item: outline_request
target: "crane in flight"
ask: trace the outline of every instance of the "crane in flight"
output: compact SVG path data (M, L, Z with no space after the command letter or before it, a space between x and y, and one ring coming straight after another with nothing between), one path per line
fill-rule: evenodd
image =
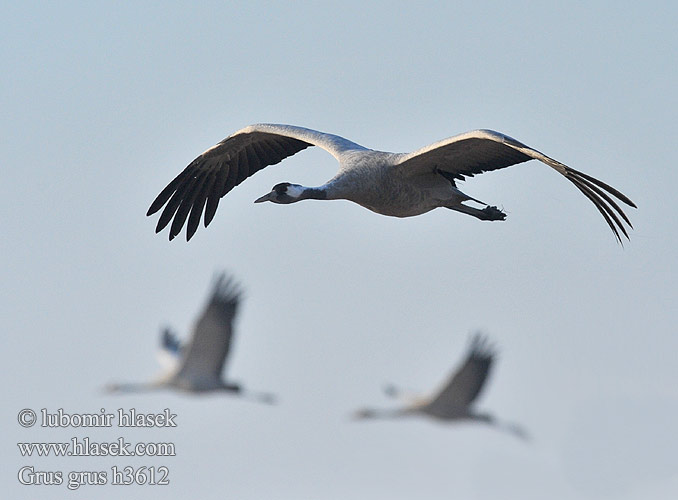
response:
M552 168L571 182L595 205L620 243L622 235L628 239L627 227L632 228L630 220L615 199L631 207L637 207L628 197L609 185L591 176L567 166L504 134L489 130L475 130L439 141L410 153L392 153L372 150L339 136L296 126L277 124L258 124L248 126L232 134L197 157L159 193L147 212L148 217L163 208L156 227L158 233L171 222L169 240L178 235L187 221L186 239L190 240L196 231L202 215L205 226L209 225L215 215L220 199L246 179L267 166L272 165L311 146L317 146L331 153L339 163L338 173L322 186L308 187L287 182L276 184L269 193L257 199L255 203L267 201L280 204L288 204L307 199L325 200L342 199L354 202L376 213L397 217L412 217L443 207L487 221L505 220L504 212L464 193L458 188L457 182L481 173L504 168L535 159ZM479 204L480 209L463 202Z
M223 273L216 278L209 300L194 326L190 340L185 345L168 329L164 330L161 337L161 359L169 361L168 371L157 379L147 383L121 383L110 384L105 388L110 392L135 392L167 388L196 393L217 392L225 392L242 397L272 404L275 399L271 394L247 392L240 384L224 381L221 375L233 341L234 322L240 302L241 292L234 282Z
M401 408L387 409L360 409L353 414L355 419L394 418L419 415L424 415L443 421L455 422L470 421L488 424L510 432L526 440L527 434L520 426L500 421L488 413L479 412L474 409L474 404L486 383L495 357L495 352L488 343L487 339L480 334L476 334L472 339L465 361L453 372L449 378L436 393L428 397L408 394L391 385L386 387L385 393L389 396L404 400L407 404Z

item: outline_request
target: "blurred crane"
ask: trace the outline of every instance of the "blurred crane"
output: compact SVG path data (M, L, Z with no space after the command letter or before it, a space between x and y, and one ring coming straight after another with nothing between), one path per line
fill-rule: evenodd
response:
M354 415L357 419L378 418L392 418L416 415L426 415L444 421L474 421L489 424L510 432L526 440L527 435L523 429L517 425L500 422L490 414L478 412L473 409L473 404L484 387L495 357L494 351L488 344L487 339L480 334L476 334L471 341L469 350L465 362L451 376L437 393L431 397L422 397L405 393L392 385L385 388L385 393L389 396L407 401L407 406L394 409L360 409Z
M106 388L109 392L133 392L169 388L198 393L222 391L268 403L274 402L274 397L270 394L246 392L239 384L225 382L220 376L230 350L233 334L233 325L240 300L241 293L237 286L223 273L216 279L210 299L195 325L189 342L186 346L176 338L168 328L163 331L161 339L161 358L168 366L168 372L156 380L146 383L109 384Z

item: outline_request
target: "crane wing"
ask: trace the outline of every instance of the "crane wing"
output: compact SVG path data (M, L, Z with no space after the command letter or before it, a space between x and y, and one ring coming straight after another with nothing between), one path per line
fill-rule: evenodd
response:
M221 274L215 283L211 297L205 309L195 324L191 339L185 349L185 355L177 375L178 377L193 380L220 380L222 370L230 349L233 333L233 325L240 298L240 292L230 278L226 278L225 274Z
M621 243L620 231L628 240L628 235L622 220L632 229L630 221L613 197L629 206L636 208L635 204L622 193L600 180L571 168L508 136L491 130L477 130L442 140L408 154L403 154L397 166L406 176L434 172L444 176L454 184L455 180L463 180L468 177L485 172L504 168L534 159L541 161L554 169L573 183L596 207L600 212L620 243Z
M156 226L156 233L160 231L172 221L169 234L170 241L179 233L188 219L186 236L189 241L197 229L203 210L205 228L212 221L221 198L246 179L267 166L279 163L284 159L310 146L318 146L326 150L338 159L347 150L364 150L365 148L342 137L305 128L278 124L259 124L246 127L234 133L203 153L194 160L160 192L149 208L147 217L164 208Z
M487 344L486 338L478 334L473 337L467 357L463 365L457 369L439 392L433 397L428 406L440 413L454 413L471 405L481 391L487 379L493 362L494 354Z
M182 353L183 346L181 342L174 334L169 328L164 328L161 339L161 348L169 353L174 356L178 356Z
M165 328L162 333L161 338L161 344L160 349L157 354L157 358L161 365L166 369L167 373L172 373L176 371L180 364L185 348L182 343L169 328Z

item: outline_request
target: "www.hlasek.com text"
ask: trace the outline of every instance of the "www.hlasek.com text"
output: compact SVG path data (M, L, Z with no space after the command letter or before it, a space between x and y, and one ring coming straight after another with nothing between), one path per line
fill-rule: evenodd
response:
M121 437L115 441L109 442L92 441L88 436L80 439L74 437L68 442L28 442L16 443L23 457L34 456L78 457L95 456L176 456L175 444L171 442L140 442L132 444L126 441Z

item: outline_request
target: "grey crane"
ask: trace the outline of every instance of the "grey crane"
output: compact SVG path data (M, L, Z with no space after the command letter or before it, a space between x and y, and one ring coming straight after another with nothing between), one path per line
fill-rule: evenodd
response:
M622 234L628 239L625 223L632 229L631 222L614 198L632 207L637 207L628 197L600 180L571 168L508 136L491 130L476 130L442 140L410 153L393 153L371 150L339 136L295 126L276 124L255 124L241 129L201 154L164 188L150 206L147 215L152 215L164 207L156 227L158 233L172 221L168 239L173 240L187 222L186 237L189 241L196 231L203 213L205 227L212 221L221 198L243 181L268 165L277 164L287 157L311 146L319 146L333 155L339 161L339 172L331 179L319 187L307 187L286 182L275 185L271 192L257 199L255 203L267 201L280 204L288 204L307 199L347 199L374 212L389 216L408 217L422 214L439 207L445 207L487 221L505 220L507 214L458 190L457 182L481 173L536 159L551 167L571 181L598 209L620 243ZM477 202L485 208L472 207L462 202Z
M229 353L233 337L234 323L241 297L240 288L222 272L216 279L207 305L195 324L189 343L183 345L169 329L164 329L161 338L161 352L164 359L170 362L170 370L157 379L147 383L136 383L110 384L106 387L109 392L133 392L166 388L198 393L221 391L267 403L275 402L271 394L246 392L239 384L224 381L220 376Z
M443 421L474 421L492 425L496 427L510 432L522 438L527 438L527 434L520 426L500 421L488 413L478 412L474 409L473 405L485 385L495 357L495 353L484 336L477 334L471 340L467 356L463 364L455 370L439 391L430 397L413 396L402 391L391 385L384 389L387 395L405 400L409 403L404 407L392 409L362 409L355 412L354 417L358 419L383 418L393 418L420 415L425 415Z

